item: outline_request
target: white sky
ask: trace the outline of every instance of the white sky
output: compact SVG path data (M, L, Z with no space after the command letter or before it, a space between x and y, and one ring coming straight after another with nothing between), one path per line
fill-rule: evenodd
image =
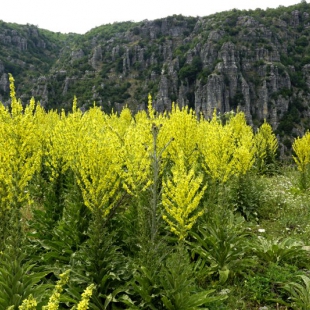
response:
M145 19L151 20L164 17L175 14L181 14L187 16L206 16L218 12L226 11L235 8L239 9L276 8L280 5L287 6L300 3L300 0L235 0L231 1L225 0L165 0L136 0L132 1L128 0L2 0L0 7L0 20L7 22L22 24L30 23L41 28L64 33L73 32L82 34L95 27L105 24L122 21L141 21Z

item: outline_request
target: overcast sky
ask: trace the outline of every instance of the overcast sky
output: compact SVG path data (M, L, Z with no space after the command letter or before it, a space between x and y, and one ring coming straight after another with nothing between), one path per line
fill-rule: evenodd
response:
M206 16L218 12L226 11L235 8L239 9L276 8L280 5L287 6L299 3L301 0L236 0L232 1L222 0L162 0L136 0L132 1L128 0L2 0L0 7L0 20L21 24L25 24L29 23L48 30L65 33L72 32L83 34L93 28L101 25L121 21L141 21L145 19L151 20L164 17L175 14L181 14L187 16Z

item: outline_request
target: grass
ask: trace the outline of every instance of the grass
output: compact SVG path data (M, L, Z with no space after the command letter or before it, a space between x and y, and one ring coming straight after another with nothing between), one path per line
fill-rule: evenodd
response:
M263 203L261 211L262 218L259 223L259 227L266 230L265 236L280 237L294 236L305 242L309 242L310 232L310 192L308 191L303 192L299 190L297 182L298 174L293 170L287 170L281 175L274 176L269 178L264 177L264 182L266 186L263 195Z
M246 222L247 229L251 231L254 236L262 240L266 240L265 245L269 242L270 247L269 252L265 249L264 255L277 252L284 257L284 250L287 254L290 250L290 240L294 240L297 249L298 245L307 260L310 256L310 190L302 191L299 188L299 175L297 170L293 168L284 168L280 174L271 176L260 176L258 182L265 184L261 193L258 221ZM226 307L217 309L309 309L310 305L303 305L304 300L308 300L306 295L308 291L307 283L307 277L309 277L309 262L304 266L300 265L302 259L297 257L285 263L268 262L268 257L264 262L261 256L257 266L242 279L235 279L234 283L225 287L229 292Z

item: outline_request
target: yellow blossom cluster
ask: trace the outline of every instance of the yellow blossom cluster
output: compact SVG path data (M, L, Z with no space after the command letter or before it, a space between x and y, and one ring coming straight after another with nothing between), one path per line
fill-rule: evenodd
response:
M223 183L227 182L233 175L241 175L246 173L252 166L254 162L255 149L254 144L254 135L250 126L246 125L245 115L241 112L239 112L224 125L216 118L216 113L210 121L206 120L201 121L198 128L199 132L199 142L198 144L199 150L202 156L202 166L207 174L209 174L213 180Z
M43 310L58 310L61 294L63 290L63 286L68 282L70 270L68 270L61 274L60 275L60 280L58 280L51 296L50 295L49 301L47 305L42 307Z
M309 131L301 138L299 137L294 141L293 145L293 149L296 155L297 156L293 156L294 159L297 165L299 171L305 171L310 162L310 132Z
M144 191L152 184L151 173L151 155L153 147L152 141L151 122L147 116L146 112L139 112L131 123L123 137L123 141L121 155L123 164L123 168L121 173L123 181L123 187L130 195L137 195L140 191Z
M42 307L43 310L58 310L61 296L64 287L69 280L69 276L70 270L68 270L61 274L60 275L60 279L58 280L50 297L47 305ZM90 284L84 291L82 294L81 299L77 306L73 306L72 310L85 310L89 309L89 302L93 293L95 286L94 284ZM37 301L31 294L27 299L23 300L22 305L19 306L19 310L37 310Z
M87 310L88 308L89 302L92 295L93 291L95 287L95 286L93 283L86 288L82 294L82 298L77 307L77 310Z
M32 99L29 104L24 109L21 103L15 96L14 79L10 75L11 103L11 108L0 105L0 201L2 209L8 209L14 206L19 205L30 200L28 189L28 185L35 173L40 170L42 154L41 142L38 136L39 126L37 121L41 111L40 107L35 105L35 101Z
M85 205L92 211L98 210L105 218L126 193L139 199L139 195L154 186L159 193L163 192L163 204L167 214L167 221L172 229L177 229L182 237L195 221L207 176L216 182L225 183L234 175L242 175L251 169L256 155L263 158L266 152L275 153L277 145L268 124L264 124L255 138L251 127L246 124L244 113L239 112L234 115L223 125L215 115L211 120L199 119L191 110L173 105L172 112L159 114L153 109L151 96L148 102L148 111L141 111L133 115L127 107L120 113L105 114L99 107L94 106L84 113L77 108L77 99L74 98L72 111L57 113L53 111L47 112L32 99L25 109L15 96L14 79L10 76L11 98L11 107L6 107L0 104L0 189L1 209L10 207L16 202L23 203L32 199L27 188L33 177L43 171L51 183L56 182L58 178L68 172L72 173L81 190ZM156 181L153 178L155 169L159 169ZM180 219L178 212L183 212Z
M26 299L24 300L23 301L21 306L19 306L19 310L36 310L37 304L37 302L35 298L31 295Z
M199 124L195 115L193 111L186 108L180 109L177 105L173 105L172 112L167 114L166 118L162 119L162 127L160 131L159 138L160 148L165 149L163 153L163 157L165 160L169 160L173 162L177 161L179 156L180 152L182 153L185 161L185 165L189 167L197 163L199 154L198 151L198 145L199 141L197 132ZM166 149L165 146L170 140L172 140L171 144Z
M180 240L183 240L194 224L197 218L203 214L204 210L197 211L201 199L207 186L202 184L203 182L203 177L201 173L199 174L195 171L194 167L187 168L185 164L185 155L181 152L178 159L172 169L172 175L163 181L163 186L162 203L165 209L165 213L162 218L169 224L171 231L178 235Z
M255 136L256 154L256 162L258 170L261 171L265 168L266 163L270 163L274 161L276 156L276 154L278 147L278 142L276 137L274 133L273 132L272 127L265 120L264 122L258 130Z

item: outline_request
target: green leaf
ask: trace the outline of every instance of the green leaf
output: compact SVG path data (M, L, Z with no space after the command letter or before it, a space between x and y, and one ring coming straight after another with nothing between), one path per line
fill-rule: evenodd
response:
M230 271L227 269L225 270L219 270L219 282L222 284L224 284L227 280L229 276Z
M162 299L163 302L165 307L169 310L176 310L175 308L169 299L165 296L163 296Z

